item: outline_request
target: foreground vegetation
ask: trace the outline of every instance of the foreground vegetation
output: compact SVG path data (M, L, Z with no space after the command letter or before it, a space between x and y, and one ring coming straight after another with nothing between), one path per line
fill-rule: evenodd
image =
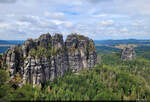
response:
M43 88L39 86L33 87L31 85L27 84L20 88L15 86L14 84L19 83L20 79L18 75L14 82L10 81L8 76L9 76L7 72L2 70L0 72L0 101L5 100L150 100L150 60L140 57L133 61L121 61L119 57L121 56L118 54L110 54L108 55L101 55L103 60L102 65L98 65L94 68L88 71L89 70L83 70L82 72L78 73L71 73L71 71L69 71L65 74L63 78L58 78L53 81L55 82L47 82L45 86Z
M137 54L137 59L132 61L124 61L120 60L120 50L116 49L111 49L107 47L101 47L103 48L98 48L97 52L102 58L102 60L101 65L96 65L95 67L88 71L89 70L83 70L82 72L78 73L71 73L71 71L69 71L63 76L65 77L55 79L53 82L47 82L45 86L44 87L38 86L32 87L31 85L27 84L21 87L17 86L23 81L17 73L15 78L10 80L10 78L8 72L3 70L0 70L0 101L19 100L74 100L150 100L150 48L146 47L139 47L135 49ZM45 50L41 48L39 48L40 52L42 52L46 54ZM38 53L33 50L32 53L36 53L37 56L41 54L42 53Z

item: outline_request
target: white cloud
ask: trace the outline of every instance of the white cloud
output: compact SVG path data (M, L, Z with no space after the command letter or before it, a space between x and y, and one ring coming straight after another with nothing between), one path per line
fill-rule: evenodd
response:
M119 30L122 32L128 32L128 29L127 28L123 28Z
M135 22L130 25L134 26L140 26L141 24Z
M149 7L150 1L148 0L16 0L0 0L0 37L4 39L9 39L5 36L1 36L6 33L10 39L16 39L22 38L26 39L29 37L38 37L42 33L51 32L49 33L61 32L66 35L72 32L77 32L93 38L93 39L97 39L128 38L132 37L136 38L140 38L143 32L143 38L145 37L150 38L149 31L150 33L150 23L149 25L150 19L150 5Z
M70 28L73 27L73 23L68 21L64 22L63 24L66 28Z
M20 26L28 26L32 23L29 22L25 22L17 21L16 24Z
M98 18L102 17L105 18L103 17L108 18L128 18L130 17L126 15L114 14L95 14L92 16Z
M105 20L107 21L102 21L101 20L100 25L109 26L113 25L114 23L114 21L112 20Z
M59 20L50 20L57 25L59 25L63 23L63 21Z
M56 12L52 13L46 12L43 14L47 17L54 19L64 19L65 18L65 14L61 12Z
M150 6L150 1L148 0L114 0L115 3L118 8L116 8L123 12L129 13L131 15L135 14L134 15L136 14L141 15L139 14L145 15L149 15L150 13L150 9L149 11L150 7L149 4Z
M141 27L147 24L144 24L144 22L139 20L137 21L135 21L131 23L131 26L136 27Z
M57 20L51 20L51 22L55 23L57 25L63 25L64 27L71 28L73 25L73 23L69 21L65 21Z
M0 29L4 29L10 26L8 25L10 24L5 23L0 23Z

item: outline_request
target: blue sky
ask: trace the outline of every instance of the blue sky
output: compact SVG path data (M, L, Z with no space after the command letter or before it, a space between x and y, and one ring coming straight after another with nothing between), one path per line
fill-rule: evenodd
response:
M142 39L150 39L150 0L0 0L0 40L25 40L28 38L38 38L40 35L48 32L53 35L55 33L60 33L64 35L64 37L71 33L79 33L89 37L96 40L113 39L127 39L131 38Z

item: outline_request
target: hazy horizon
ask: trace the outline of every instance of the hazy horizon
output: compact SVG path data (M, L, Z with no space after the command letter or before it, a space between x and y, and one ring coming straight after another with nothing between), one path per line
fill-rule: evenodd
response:
M101 41L114 40L150 40L150 39L139 39L133 38L129 38L127 39L102 39L98 40L92 39L95 41ZM31 39L29 38L28 38L24 40L19 39L21 40L17 39L19 40L17 40L13 39L15 40L10 40L0 39L0 41L26 41L27 39ZM38 39L36 38L30 38L33 39ZM66 38L62 38L65 40L66 40Z

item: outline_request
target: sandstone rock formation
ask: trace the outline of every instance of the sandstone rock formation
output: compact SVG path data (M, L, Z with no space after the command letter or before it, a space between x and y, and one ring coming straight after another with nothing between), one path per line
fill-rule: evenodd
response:
M133 48L131 47L125 47L122 51L121 59L124 60L131 60L136 59L136 54Z
M53 81L55 77L63 76L66 71L70 68L75 72L78 72L84 69L90 69L96 65L97 61L97 57L95 47L93 40L83 36L75 34L72 34L68 36L66 42L63 41L63 36L60 34L56 34L52 36L48 33L49 34L44 34L39 37L39 38L34 40L32 39L28 39L28 40L24 42L22 46L16 46L12 47L6 51L3 55L3 57L4 69L8 69L10 73L12 79L18 72L23 80L23 83L29 83L33 85L37 85L44 84L47 80Z
M2 56L0 53L0 70L2 67L3 61Z
M93 40L90 39L81 35L73 34L68 36L66 41L65 43L68 51L68 55L69 65L73 70L74 72L78 72L85 68L89 69L93 67L94 67L95 63L96 65L97 59L97 58L95 46Z

